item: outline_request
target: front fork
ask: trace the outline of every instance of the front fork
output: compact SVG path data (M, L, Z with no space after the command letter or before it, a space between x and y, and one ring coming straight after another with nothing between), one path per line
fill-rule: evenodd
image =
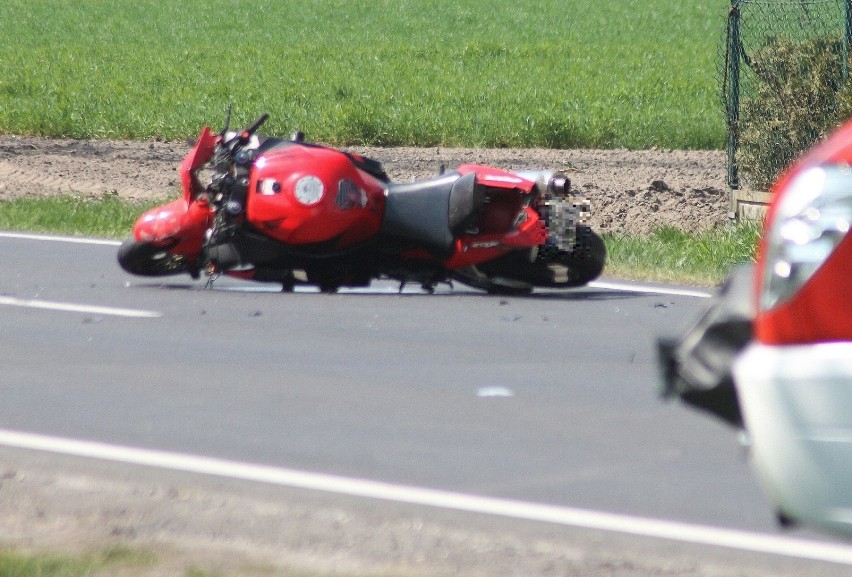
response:
M213 225L205 232L201 261L201 266L211 277L244 264L239 251L235 245L234 240L240 226L245 219L245 214L250 176L250 168L257 152L253 149L241 149L236 155L226 154L224 158L216 164L216 172L206 190L207 195L211 200L214 213Z

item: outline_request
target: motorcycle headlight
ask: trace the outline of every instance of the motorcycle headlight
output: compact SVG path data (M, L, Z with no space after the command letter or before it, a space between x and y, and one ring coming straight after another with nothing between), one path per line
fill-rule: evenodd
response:
M766 310L782 303L794 295L813 275L826 260L849 231L852 220L852 169L846 165L827 165L808 169L792 179L779 201L773 220L767 232L767 248L762 292L760 300L761 308Z

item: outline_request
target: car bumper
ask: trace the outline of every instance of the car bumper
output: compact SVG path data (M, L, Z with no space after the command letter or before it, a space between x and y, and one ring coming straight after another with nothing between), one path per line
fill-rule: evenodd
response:
M746 427L750 435L753 465L767 492L779 506L779 510L790 518L815 524L831 530L852 534L852 341L798 346L769 346L753 343L746 348L734 364L734 378Z

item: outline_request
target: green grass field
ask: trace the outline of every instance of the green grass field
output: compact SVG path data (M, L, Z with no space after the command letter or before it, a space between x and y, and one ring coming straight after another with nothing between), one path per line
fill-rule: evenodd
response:
M91 138L185 138L194 136L202 125L220 126L227 103L234 102L234 125L245 125L265 110L273 115L263 129L269 134L287 134L299 127L311 140L333 144L578 148L593 147L721 149L725 134L717 68L728 0L622 0L517 2L513 0L258 0L252 2L185 0L166 2L151 0L6 0L0 20L0 133ZM754 231L740 228L711 237L676 237L668 230L644 239L609 237L610 258L607 274L646 278L666 262L675 275L660 280L716 282L730 262L749 258L736 247L753 245ZM139 209L109 198L97 203L63 199L1 203L0 227L102 236L124 236ZM701 248L711 247L716 254L709 260Z
M717 67L728 0L677 2L670 0L567 0L527 3L510 0L257 0L253 2L186 0L163 2L156 0L5 0L0 23L0 132L86 138L184 138L194 135L202 124L219 125L227 102L235 102L235 124L244 125L265 110L273 115L265 131L286 134L299 127L314 140L334 144L508 146L531 147L722 148L725 139Z

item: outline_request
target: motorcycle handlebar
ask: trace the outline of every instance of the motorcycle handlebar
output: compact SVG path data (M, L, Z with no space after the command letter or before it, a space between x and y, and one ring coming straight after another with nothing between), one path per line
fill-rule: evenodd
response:
M222 143L222 148L228 151L228 154L233 155L243 146L247 143L260 126L269 118L269 113L264 113L249 127L236 134L231 138L225 142Z
M269 113L263 113L251 126L243 132L246 133L250 136L269 118Z

